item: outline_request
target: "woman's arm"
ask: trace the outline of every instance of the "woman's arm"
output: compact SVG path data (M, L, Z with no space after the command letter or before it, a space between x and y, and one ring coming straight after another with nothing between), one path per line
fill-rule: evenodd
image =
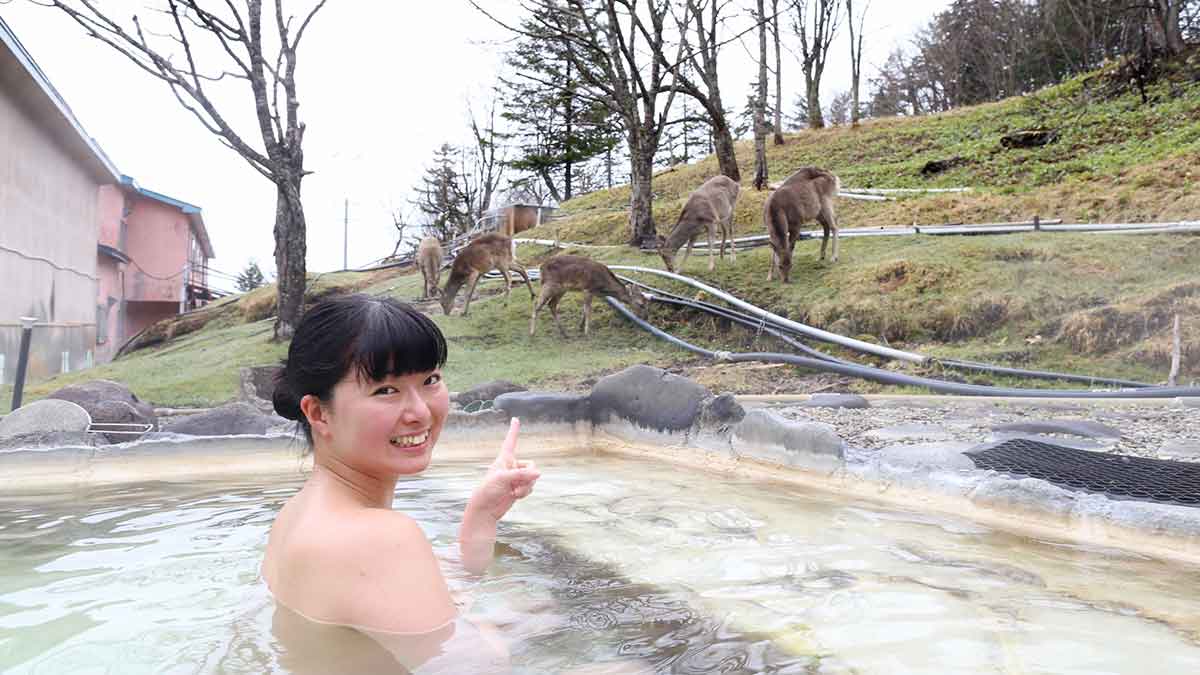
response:
M465 510L459 538L463 566L471 574L481 574L489 566L493 558L497 524L517 500L529 496L540 474L533 462L517 461L516 448L520 420L512 418L510 428L497 457L488 470L483 482L473 493Z

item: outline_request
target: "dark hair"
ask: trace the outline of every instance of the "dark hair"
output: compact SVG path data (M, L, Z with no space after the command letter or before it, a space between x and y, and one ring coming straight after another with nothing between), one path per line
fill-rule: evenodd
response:
M322 301L305 314L295 332L281 370L277 375L272 400L274 409L280 416L298 422L311 447L312 443L311 427L300 407L301 398L311 394L324 401L330 401L333 387L354 368L360 376L373 380L381 380L390 375L400 376L429 371L444 365L447 357L447 346L441 331L431 319L408 304L389 298L379 298L364 294L353 294Z

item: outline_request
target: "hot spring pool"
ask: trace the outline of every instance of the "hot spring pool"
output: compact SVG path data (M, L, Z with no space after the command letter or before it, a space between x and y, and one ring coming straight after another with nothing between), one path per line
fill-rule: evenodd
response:
M563 673L581 665L622 662L633 672L901 673L1002 673L1200 672L1200 568L1121 551L1015 535L951 517L923 515L782 484L713 475L656 462L581 453L538 460L544 472L534 496L518 505L503 525L497 561L487 576L473 580L448 569L453 589L506 636L515 673ZM0 499L0 671L16 673L317 672L333 666L317 664L280 638L275 607L257 573L272 518L303 480L294 476L241 482L125 483ZM394 506L421 521L441 558L454 558L456 527L466 498L483 471L479 463L437 463L427 474L399 483Z

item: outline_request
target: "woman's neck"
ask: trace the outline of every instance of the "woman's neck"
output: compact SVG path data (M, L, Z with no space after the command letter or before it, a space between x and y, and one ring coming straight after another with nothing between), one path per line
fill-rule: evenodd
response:
M393 476L381 478L364 473L322 453L318 453L314 462L313 473L310 479L320 486L348 498L362 506L374 508L391 508L398 478Z

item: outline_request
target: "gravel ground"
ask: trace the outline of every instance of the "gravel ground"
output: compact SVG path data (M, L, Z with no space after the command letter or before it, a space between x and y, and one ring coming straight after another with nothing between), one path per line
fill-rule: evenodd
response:
M925 406L888 404L862 409L771 406L777 412L790 419L820 422L832 425L850 446L871 450L902 443L957 442L983 443L1017 435L1042 439L1084 449L1151 458L1200 462L1200 408L1126 405L1115 407L1090 407L1075 405L1034 405L1014 403L967 403L951 405ZM1121 438L1088 438L1072 435L1009 434L993 431L996 426L1008 423L1044 421L1096 421L1121 431Z

